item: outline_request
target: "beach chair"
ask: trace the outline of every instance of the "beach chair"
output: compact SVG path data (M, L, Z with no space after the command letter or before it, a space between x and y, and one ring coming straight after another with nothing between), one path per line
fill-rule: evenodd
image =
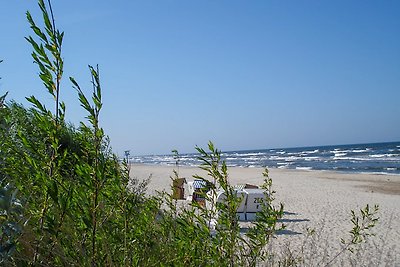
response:
M187 183L185 178L178 178L173 180L173 191L172 195L174 199L184 199L185 193L185 186L183 186Z
M247 188L248 189L243 189L244 193L245 191L247 195L246 210L245 215L245 220L250 221L254 221L256 218L256 213L262 211L262 204L265 199L264 191L263 189Z
M207 193L208 189L208 186L206 181L204 180L197 179L193 181L193 184L191 184L193 192L192 193L192 202L196 202L202 205L205 205L205 199L204 194Z
M216 211L217 202L218 203L223 203L226 199L226 195L224 191L219 189L213 197L212 192L209 192L208 197L211 201L207 201L206 204L207 208ZM245 191L238 189L239 190L235 190L235 191L237 195L238 196L242 197L242 201L238 207L236 214L239 220L241 221L246 220L246 214L245 216L246 208L247 194Z

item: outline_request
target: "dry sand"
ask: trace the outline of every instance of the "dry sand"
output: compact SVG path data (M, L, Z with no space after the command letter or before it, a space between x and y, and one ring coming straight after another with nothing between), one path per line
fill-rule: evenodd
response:
M276 204L283 203L285 212L282 222L286 225L286 229L278 233L277 237L272 241L272 247L277 255L288 255L288 248L295 257L305 258L304 266L320 266L332 259L341 249L340 239L349 237L348 233L352 228L350 210L357 211L368 204L371 206L379 204L379 224L373 229L376 235L353 254L348 252L340 255L331 265L336 266L400 266L400 175L347 174L332 172L270 169L270 177L273 181L273 187L276 192ZM152 176L148 192L153 195L157 191L165 190L169 191L173 166L145 165L132 165L131 176L140 179ZM259 185L263 183L262 168L244 168L234 167L228 169L231 184L246 183ZM185 177L188 181L193 180L192 175L197 174L206 177L204 172L198 168L188 167L179 167L179 177ZM308 229L315 229L315 234L307 235Z

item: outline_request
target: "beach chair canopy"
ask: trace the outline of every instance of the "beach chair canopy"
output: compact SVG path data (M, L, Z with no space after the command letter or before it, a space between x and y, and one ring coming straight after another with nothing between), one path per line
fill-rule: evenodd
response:
M201 189L206 187L207 185L206 181L202 180L194 180L193 183L193 185L192 185L194 189Z

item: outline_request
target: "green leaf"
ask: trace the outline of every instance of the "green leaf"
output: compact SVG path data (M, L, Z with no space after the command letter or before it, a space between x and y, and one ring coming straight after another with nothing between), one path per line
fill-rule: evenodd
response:
M79 85L73 77L69 77L70 80L73 85L73 86L76 90L81 91L80 86Z
M43 18L45 25L46 29L50 31L51 33L53 30L53 28L49 18L49 15L46 8L45 4L43 0L39 0L39 6L42 12Z
M31 28L37 36L41 39L46 43L48 43L48 41L46 35L36 26L31 26Z
M29 97L26 97L26 100L34 105L34 107L38 109L40 111L44 113L47 113L47 110L44 105L42 105L40 101L33 96Z
M50 184L50 187L48 188L48 192L50 196L56 204L57 202L58 204L58 187L56 181L53 180Z
M61 46L63 40L64 34L64 32L62 32L60 33L57 29L57 34L56 34L59 47L60 46Z
M210 141L209 140L208 147L210 151L211 152L215 152L214 144Z

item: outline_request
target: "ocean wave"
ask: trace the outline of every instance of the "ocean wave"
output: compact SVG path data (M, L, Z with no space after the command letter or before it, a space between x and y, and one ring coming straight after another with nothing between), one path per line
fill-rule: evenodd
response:
M355 162L360 161L372 161L373 159L368 158L352 157L334 157L331 159L335 160L344 161L351 161L355 163Z
M384 157L347 157L335 157L331 158L334 160L345 161L357 162L358 161L371 161L386 162L384 161L392 162L396 162L400 161L400 158L398 157L394 158Z
M231 167L268 166L274 166L277 168L288 168L293 169L297 167L302 168L325 170L335 170L349 172L358 172L367 171L375 173L378 172L384 172L400 174L400 142L391 144L355 145L303 148L273 149L247 151L221 152L222 159L226 161L227 165ZM147 155L145 156L134 156L130 159L132 163L145 164L152 164L173 165L177 162L173 155ZM179 161L181 165L188 166L198 166L201 162L196 158L200 155L194 154L181 154Z
M299 161L297 160L301 159L301 157L291 156L289 157L284 158L285 161Z
M245 158L240 158L240 160L247 161L258 161L261 159L258 157L243 157Z
M287 165L282 165L277 167L279 169L288 169L289 166Z
M343 149L345 150L341 149L333 149L335 150L330 150L329 152L334 154L337 153L348 153L353 151L354 150Z
M300 152L300 153L305 154L311 154L320 153L320 150L318 149L314 149L316 150L310 151L308 150Z
M352 150L349 152L356 153L360 153L367 152L371 150L370 148L365 148L367 149L358 149Z
M310 167L297 167L294 169L301 170L311 170L314 168Z
M398 153L394 154L393 153L389 154L373 154L369 156L372 157L378 157L376 158L383 157L389 157L387 158L394 157L400 157L400 154Z
M309 157L303 157L303 160L308 161L319 161L322 159L319 157L315 157L317 156L311 157L313 156Z
M285 160L288 158L286 157L272 156L268 158L270 159L268 160L279 161Z
M332 154L339 153L361 153L370 151L372 149L367 148L365 149L338 149L330 150L330 153L334 153Z
M389 156L385 154L375 154L373 155L369 155L369 157L374 158L381 158Z
M256 156L265 155L265 153L259 152L255 153L242 153L244 154L240 153L235 153L235 155L241 157Z

